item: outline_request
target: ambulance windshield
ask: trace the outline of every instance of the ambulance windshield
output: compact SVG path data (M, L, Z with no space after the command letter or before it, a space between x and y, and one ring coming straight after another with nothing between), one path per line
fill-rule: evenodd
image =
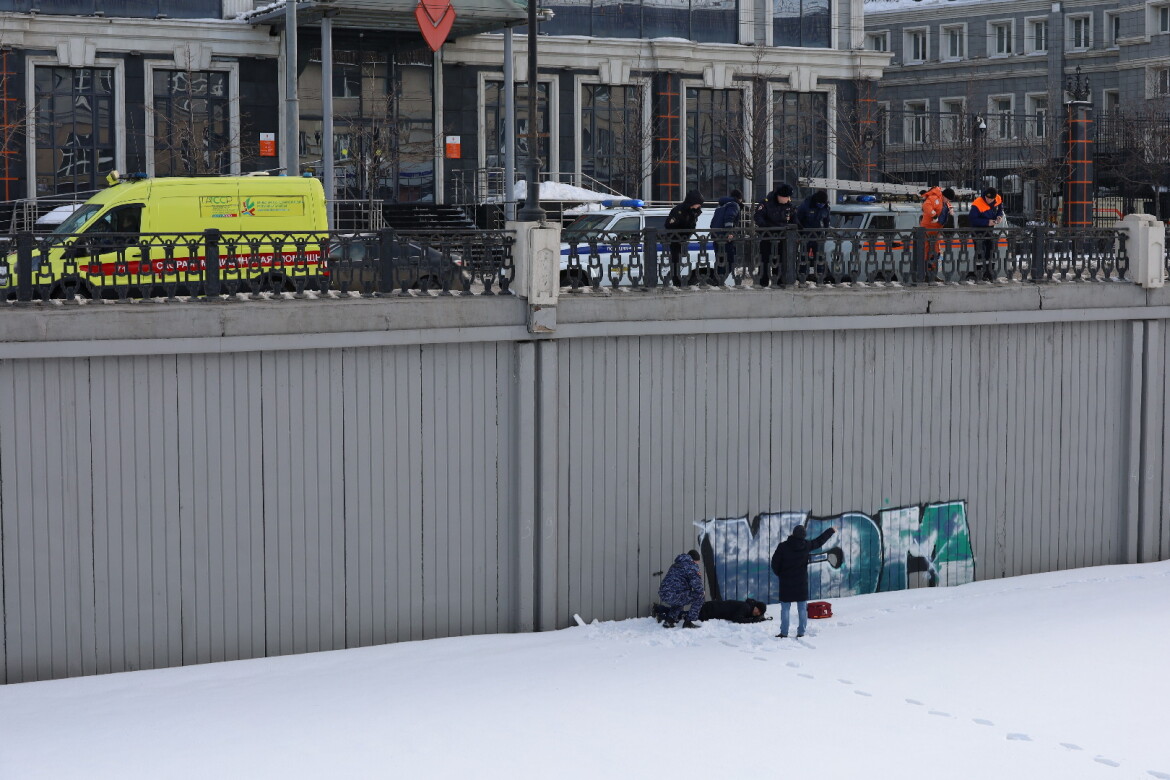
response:
M102 208L102 204L84 204L73 213L52 231L55 234L71 234L80 232L80 227L86 223L90 218Z

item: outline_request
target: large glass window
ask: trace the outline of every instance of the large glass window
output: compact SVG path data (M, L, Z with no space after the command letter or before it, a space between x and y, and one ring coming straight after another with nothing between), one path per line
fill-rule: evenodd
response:
M432 60L429 50L391 51L376 48L359 50L335 49L332 81L334 124L333 157L336 163L336 179L339 198L389 200L397 202L411 202L433 196L436 143L432 106ZM320 50L314 50L300 81L301 105L301 152L303 164L317 168L328 152L322 145Z
M582 93L581 172L627 197L639 197L644 175L644 153L649 149L650 133L643 118L642 89L634 86L584 85Z
M502 167L504 163L505 114L504 109L504 81L490 81L485 84L485 129L486 167ZM515 152L516 171L527 171L529 163L529 140L528 83L516 82L515 88L516 125ZM537 100L538 123L537 128L540 171L550 171L549 83L538 83Z
M738 41L738 0L552 0L545 5L554 11L554 20L541 24L541 31L551 35L582 35L619 38L644 38L677 37L702 42L721 42L734 43Z
M153 113L155 172L160 176L215 174L229 173L231 169L231 147L228 84L228 74L223 72L195 71L170 71L156 70L153 74Z
M827 94L819 92L794 92L786 91L773 93L773 139L774 159L773 182L795 185L799 177L826 177L828 154L828 134Z
M686 93L686 144L687 188L698 188L706 198L713 199L728 193L731 189L741 187L743 178L742 151L732 145L742 143L742 125L744 118L742 91L687 88Z
M96 190L115 165L114 98L113 70L105 68L84 68L36 67L35 72L36 129L35 146L36 193L40 195Z
M773 45L778 46L829 47L831 23L830 0L773 0Z

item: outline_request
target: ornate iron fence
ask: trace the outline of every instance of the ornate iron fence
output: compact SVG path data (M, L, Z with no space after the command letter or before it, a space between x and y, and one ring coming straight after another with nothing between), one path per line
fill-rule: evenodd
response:
M508 294L514 271L512 250L515 237L506 231L454 230L439 232L401 232L387 229L372 232L224 233L215 230L186 234L146 234L114 233L74 235L21 233L5 246L0 261L0 289L10 301L92 298L120 300L144 298L211 298L233 296L303 297L309 292L320 296L408 294L412 291L449 293Z
M561 285L570 288L693 286L796 286L883 283L910 285L939 282L1072 281L1124 280L1129 270L1125 231L1105 228L1077 229L1048 226L989 230L861 230L851 229L799 230L744 230L729 237L724 231L683 232L647 229L641 233L595 234L583 243L562 248Z

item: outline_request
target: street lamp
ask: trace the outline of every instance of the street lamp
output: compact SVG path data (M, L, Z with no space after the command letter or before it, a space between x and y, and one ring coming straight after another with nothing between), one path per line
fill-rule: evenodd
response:
M986 120L983 115L975 115L973 118L973 141L974 149L975 185L974 189L978 192L982 191L983 187L983 152L987 125Z
M528 24L528 127L527 137L529 158L525 204L518 214L517 219L522 222L544 222L546 215L539 202L539 163L537 122L538 88L537 73L538 23L537 0L527 0Z

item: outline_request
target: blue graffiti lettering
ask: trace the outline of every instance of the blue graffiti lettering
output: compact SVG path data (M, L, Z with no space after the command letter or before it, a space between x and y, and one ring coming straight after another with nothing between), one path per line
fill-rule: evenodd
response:
M964 500L881 510L876 521L865 513L851 512L828 518L813 517L806 512L762 513L752 523L747 516L696 521L699 542L706 561L713 598L778 600L778 581L770 571L770 558L777 545L788 536L796 525L805 524L812 538L831 526L837 529L823 549L810 560L810 598L817 599L904 589L921 585L937 586L961 584L974 581L975 566Z

